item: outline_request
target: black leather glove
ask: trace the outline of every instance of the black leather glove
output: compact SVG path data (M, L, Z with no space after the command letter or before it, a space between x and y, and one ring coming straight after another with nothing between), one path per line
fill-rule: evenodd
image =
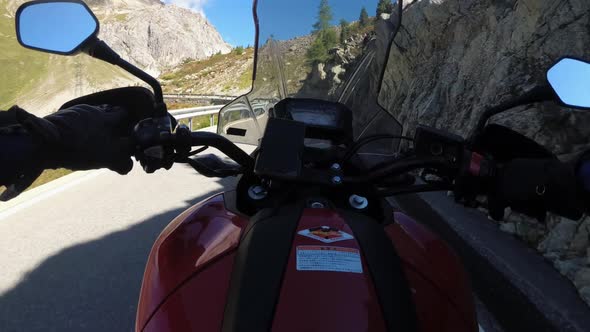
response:
M44 118L40 118L21 109L16 109L16 118L25 130L30 133L37 144L41 155L39 159L43 169L54 168L66 168L74 170L85 170L103 168L108 168L120 174L126 174L133 168L132 153L132 145L129 138L134 124L130 119L128 112L123 108L106 105L95 106L85 105L77 105L59 111Z
M548 211L573 220L580 219L584 212L584 205L579 193L578 179L575 174L574 170L570 165L563 163L556 159L515 159L501 166L488 197L490 216L498 221L504 217L504 209L509 206L514 210L536 218L540 221L544 221Z

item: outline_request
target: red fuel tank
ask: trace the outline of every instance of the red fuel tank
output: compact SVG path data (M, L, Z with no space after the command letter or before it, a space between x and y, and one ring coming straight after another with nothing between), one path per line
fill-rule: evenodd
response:
M222 316L233 260L232 255L239 244L239 240L247 220L226 210L222 193L208 199L192 207L173 220L162 232L154 244L147 262L141 289L136 319L136 331L142 330L158 308L168 302L164 309L168 308L179 297L185 294L192 297L177 311L160 310L160 315L155 316L147 330L168 331L191 331L190 325L175 329L171 327L156 326L161 319L169 319L173 322L180 323L177 318L185 314L199 319L201 325L194 330L207 331L207 322L211 321L221 324L222 317L211 316L211 310L217 307Z
M146 269L139 302L136 326L136 331L221 331L236 252L248 220L226 210L222 195L217 195L191 208L174 220L162 233L154 245ZM362 250L345 220L334 209L303 209L296 229L277 300L272 321L272 331L387 331L378 296ZM477 331L474 308L467 279L460 263L452 251L429 231L401 213L395 213L396 223L383 227L401 258L402 268L412 292L420 331Z

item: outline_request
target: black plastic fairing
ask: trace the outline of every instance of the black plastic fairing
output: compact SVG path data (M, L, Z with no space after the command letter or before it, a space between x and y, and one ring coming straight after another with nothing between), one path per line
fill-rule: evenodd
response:
M351 229L360 247L369 269L370 274L375 287L386 325L387 331L393 332L397 331L412 332L418 330L416 312L409 285L403 270L403 264L394 247L391 240L384 231L384 225L362 214L344 210L338 210L340 214Z
M270 331L284 275L296 230L304 208L303 204L285 206L275 209L264 209L251 218L237 251L227 299L222 330L224 332L231 332Z

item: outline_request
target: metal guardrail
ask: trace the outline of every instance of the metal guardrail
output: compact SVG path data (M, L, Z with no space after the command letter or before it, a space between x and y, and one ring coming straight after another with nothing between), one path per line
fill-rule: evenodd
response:
M215 105L213 106L209 106L189 108L174 110L169 111L172 116L177 120L181 120L188 119L188 126L191 131L193 130L193 118L196 117L209 115L210 119L210 127L215 125L214 117L220 110L224 105Z
M201 116L209 115L210 119L210 126L214 126L215 124L214 118L225 105L213 105L211 106L206 106L187 108L174 110L170 110L169 113L177 120L181 120L188 119L188 126L191 131L193 130L193 118ZM251 105L256 116L260 115L266 112L268 107L268 103L262 103L258 102ZM244 106L239 104L235 106L234 110L230 105L229 111L233 110L238 111L244 110Z
M178 99L199 100L220 100L231 101L237 98L236 96L218 95L209 95L187 94L164 94L164 98L167 99Z

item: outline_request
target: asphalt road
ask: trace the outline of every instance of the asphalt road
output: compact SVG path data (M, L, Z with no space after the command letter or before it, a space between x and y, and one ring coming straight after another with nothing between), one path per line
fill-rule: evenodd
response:
M137 164L132 173L124 177L108 171L99 171L80 174L53 189L35 197L27 197L26 202L15 207L0 209L0 331L132 331L134 324L136 305L145 262L153 242L164 227L182 211L197 202L235 184L233 179L224 180L208 179L181 165L176 165L169 171L159 171L155 174L145 174ZM486 332L497 331L494 320L481 304L478 304L480 322Z
M15 212L8 210L0 213L0 331L132 331L134 324L135 312L144 266L152 244L162 229L176 216L191 205L232 185L234 181L209 179L182 165L176 165L169 171L159 171L152 175L145 174L137 164L132 173L124 177L108 171L85 174L71 187L59 192L43 194L43 199Z

